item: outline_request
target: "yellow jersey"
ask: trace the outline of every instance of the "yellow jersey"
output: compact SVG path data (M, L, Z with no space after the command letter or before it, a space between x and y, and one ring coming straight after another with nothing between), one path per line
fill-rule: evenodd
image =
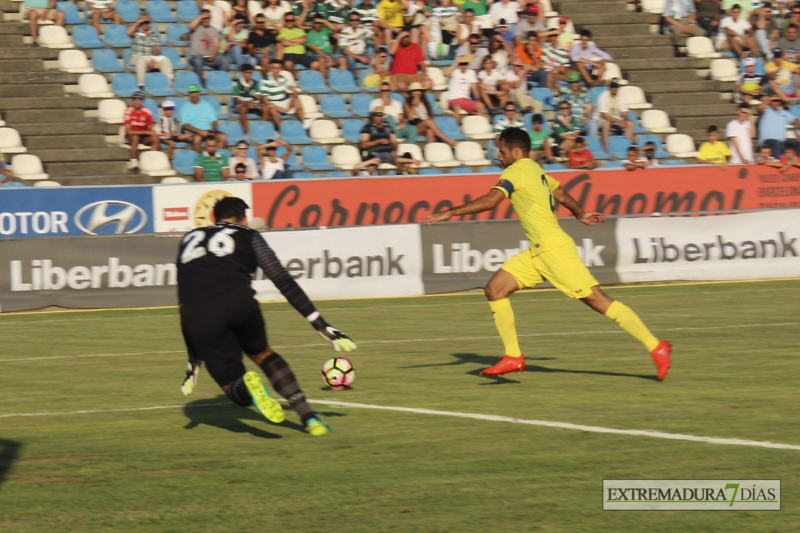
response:
M525 231L530 244L531 255L535 257L539 254L567 244L575 245L573 239L560 227L556 215L556 202L551 192L560 187L560 182L547 175L539 164L528 158L517 160L503 171L499 183L493 188L502 191L510 201Z
M402 2L398 0L393 2L387 0L383 0L377 5L378 13L378 17L383 20L390 26L395 27L404 27L404 22L403 15L405 11L405 8Z
M705 161L710 161L714 163L721 164L726 163L731 154L727 144L720 141L713 143L707 141L702 144L699 150L698 159Z

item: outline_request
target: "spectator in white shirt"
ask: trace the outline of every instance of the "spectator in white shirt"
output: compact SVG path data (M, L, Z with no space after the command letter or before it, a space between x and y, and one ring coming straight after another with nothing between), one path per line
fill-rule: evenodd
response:
M469 68L472 56L463 56L456 59L452 65L446 70L445 75L450 78L448 88L448 107L452 110L457 121L460 123L462 110L469 114L482 114L485 109L484 104L479 101L480 90L478 86L478 80L475 71Z
M602 78L605 71L605 66L612 58L609 54L596 46L592 41L592 35L589 30L585 29L580 32L580 42L573 45L570 52L570 58L573 62L573 66L581 75L586 82L588 86L598 85L602 83Z
M625 135L633 142L633 122L629 120L628 107L624 98L619 94L619 82L617 78L613 78L610 82L608 91L602 93L598 99L596 119L602 132L602 139L604 150L608 153L608 139L610 135Z
M373 35L371 30L361 26L361 22L360 15L355 11L351 11L349 15L349 25L344 28L336 35L339 51L341 54L338 58L339 68L343 70L349 70L355 75L356 62L368 65L370 60L370 56L366 54L367 48L367 39Z
M627 159L620 161L626 170L631 171L639 169L644 169L651 164L647 158L640 155L636 146L632 145L628 148L627 155Z
M705 30L696 24L696 17L697 15L694 0L666 0L662 14L664 22L668 25L667 29L672 35L673 46L677 47L679 43L678 38L683 35L696 36L706 36Z
M469 53L465 51L468 49L468 42L471 35L475 34L482 35L483 31L479 24L475 22L474 10L470 8L464 9L463 18L463 22L459 26L456 34L457 44L460 47L459 50L464 49L464 54Z
M228 18L223 7L215 4L215 0L196 0L199 10L207 9L211 15L211 20L210 25L221 32L225 28L227 19Z
M416 128L408 124L404 115L404 109L403 104L399 101L391 98L391 86L387 81L380 84L380 97L372 100L369 107L370 112L374 111L377 107L382 107L384 114L384 122L392 128L398 138L407 143L416 143L417 132Z
M721 20L717 37L716 47L718 51L724 52L733 51L737 56L741 57L745 49L752 51L757 50L756 44L752 35L752 26L748 20L744 18L740 18L741 9L739 5L735 4L729 11L729 16L725 17Z
M259 179L257 165L255 160L247 156L248 149L249 147L246 141L242 140L237 143L235 152L236 153L229 158L229 176L235 176L237 165L243 164L245 168L244 178L249 179Z
M753 151L753 141L756 137L757 130L754 123L754 118L750 109L749 104L741 103L737 112L737 118L729 122L726 127L726 135L729 140L729 146L731 154L730 164L750 164L754 162Z
M519 20L518 13L522 9L519 3L515 1L503 0L493 3L490 7L488 13L496 26L499 24L501 19L505 19L506 23L512 32L515 30L516 25Z
M500 108L504 107L508 98L508 92L505 86L505 76L497 70L495 61L490 57L486 57L483 63L483 67L477 75L479 81L479 85L481 100L486 104L487 108Z
M508 97L509 102L515 103L526 113L542 113L543 108L543 104L531 97L528 90L527 75L527 69L523 62L517 58L512 61L511 67L505 75L504 82L509 94Z

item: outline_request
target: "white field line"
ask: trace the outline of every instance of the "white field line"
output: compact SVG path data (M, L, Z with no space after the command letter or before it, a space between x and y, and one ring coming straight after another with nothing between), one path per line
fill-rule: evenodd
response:
M175 350L173 351L139 352L129 353L97 354L87 354L63 356L5 359L0 359L0 363L7 362L34 361L76 358L128 356L155 355L178 353L184 353L186 350ZM429 342L450 342L497 339L497 335L483 336L446 338L397 339L393 340L359 341L357 345L372 345ZM786 323L752 324L697 327L663 328L658 330L659 332L668 331L695 331L729 329L761 327L779 327L800 325L800 322L787 322ZM620 329L613 330L557 332L521 334L518 337L540 337L609 334L622 334L627 332ZM328 346L324 343L312 343L307 344L271 346L276 349Z
M336 401L332 400L308 400L312 403L338 407L380 410L471 419L487 421L512 423L596 433L624 435L706 443L722 445L735 445L800 451L800 446L766 441L756 441L744 439L704 437L700 436L644 430L627 430L549 421L523 419L493 415L435 410L419 408L397 407ZM60 412L38 413L15 413L0 415L0 418L44 416L55 416L159 410L168 409L210 407L226 405L231 405L231 402L203 404L158 406L101 410L83 410Z

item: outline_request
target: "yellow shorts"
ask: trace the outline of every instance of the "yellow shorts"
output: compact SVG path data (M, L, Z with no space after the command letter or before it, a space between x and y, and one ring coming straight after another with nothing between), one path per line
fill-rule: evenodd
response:
M534 257L529 249L525 250L506 261L501 267L515 278L520 288L532 287L546 280L550 281L554 286L569 297L579 299L584 298L592 294L592 286L600 285L581 260L574 245L566 245L541 253Z

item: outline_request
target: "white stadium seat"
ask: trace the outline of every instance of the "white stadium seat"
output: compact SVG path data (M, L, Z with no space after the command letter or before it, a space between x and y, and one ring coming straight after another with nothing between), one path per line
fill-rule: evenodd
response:
M65 28L60 26L50 26L42 27L39 31L39 44L45 48L56 49L65 49L76 48Z
M362 161L360 150L356 146L350 145L340 145L333 147L330 160L337 168L344 170L352 170L354 166Z
M726 82L736 82L739 78L739 69L736 61L728 58L712 59L710 66L711 79Z
M651 13L662 14L665 6L666 0L642 0L641 6L643 11L647 13Z
M39 181L35 183L34 184L35 187L60 187L61 185L60 183L55 181L50 180L47 180L43 181Z
M608 63L605 65L606 69L603 74L602 81L608 81L616 77L619 81L620 85L628 85L628 81L623 78L620 67L614 63Z
M711 39L707 37L698 36L688 37L686 44L687 56L705 59L721 58L723 55L717 52Z
M82 74L79 78L78 83L79 91L79 95L91 98L113 98L114 95L108 82L104 76L100 74Z
M547 29L554 30L560 29L560 17L556 16L551 17L553 18L548 18L546 22ZM566 25L565 32L575 34L575 29L572 21L570 19Z
M231 3L226 0L215 0L214 4L222 8L224 12L226 17L229 18L232 10ZM204 2L204 6L208 4L205 4Z
M319 106L313 97L309 95L305 94L300 94L298 97L300 100L303 110L306 119L314 119L323 118L324 116L319 110Z
M85 53L81 50L73 50L63 50L59 52L58 61L60 71L77 74L93 73L94 69Z
M169 177L164 177L161 181L162 184L177 184L186 183L190 182L185 178L180 176L167 176Z
M341 136L341 132L335 123L330 120L315 120L311 126L309 132L309 136L316 142L322 144L335 144L344 143L345 139Z
M13 128L3 127L0 130L0 152L11 153L24 153L28 150L23 145L18 131Z
M247 3L247 7L250 18L252 21L259 14L263 14L263 10L260 2L253 0L249 0Z
M553 9L552 5L550 0L539 0L539 4L545 11L545 17L558 17L558 12Z
M166 154L160 151L151 151L149 152L145 152L139 155L139 167L142 173L154 177L174 176L176 173L172 168L169 160Z
M683 134L672 134L667 136L665 144L666 150L672 155L676 157L683 158L696 157L698 154L693 140L689 135Z
M294 76L291 72L285 70L281 70L283 71L280 71L279 75L284 77L289 80L294 84L296 85L296 80ZM291 10L291 8L288 9Z
M109 124L122 124L124 120L124 114L127 108L127 104L121 100L117 99L105 99L100 102L98 106L99 120Z
M672 127L667 113L659 110L646 110L642 113L640 121L641 125L650 133L675 133L678 129Z
M425 162L425 158L423 156L422 151L417 144L403 143L398 146L397 154L401 155L407 152L415 159L421 162L418 168L427 168L431 166L430 163Z
M41 161L37 156L29 154L21 154L13 157L11 165L14 175L23 180L45 180L49 179L49 175L44 172Z
M425 160L434 166L439 168L460 166L460 163L454 159L452 148L447 143L434 142L436 143L427 143L424 148L424 152Z
M0 119L0 127L5 126L6 124L6 122L4 120Z
M641 88L634 86L624 86L619 89L619 91L627 103L628 108L635 110L650 109L654 106L647 102L644 93Z
M438 91L447 89L448 85L447 79L446 79L442 70L436 67L427 67L426 72L427 76L431 79L433 85L432 89Z
M482 115L470 115L472 116L467 116L462 119L461 130L469 138L477 140L485 140L492 139L495 137L492 125L486 117Z
M460 163L466 166L479 166L490 165L491 161L486 159L484 150L479 143L472 141L460 141L455 148L455 157L458 161Z

